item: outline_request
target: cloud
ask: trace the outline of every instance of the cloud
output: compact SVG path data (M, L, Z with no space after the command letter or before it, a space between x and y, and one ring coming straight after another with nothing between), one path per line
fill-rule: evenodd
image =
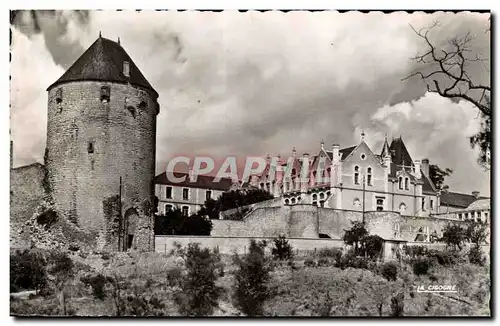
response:
M413 159L429 158L431 164L436 164L442 168L450 168L455 171L446 181L454 191L469 192L473 190L478 190L483 194L490 195L490 177L488 173L483 173L475 167L478 152L470 147L468 141L469 137L477 133L480 127L480 121L477 112L469 102L463 101L456 103L435 93L426 93L424 97L410 102L402 102L392 106L386 105L380 108L371 116L372 125L367 132L369 136L373 133L372 141L377 149L382 147L383 136L378 130L388 130L389 136L398 137L403 134L403 139Z
M442 27L432 32L433 40L441 44L449 37L467 30L473 31L480 46L489 50L489 41L484 32L488 16L468 13L455 14L441 13L432 14L380 13L290 12L286 14L279 12L221 12L93 11L81 20L71 12L60 13L61 26L44 24L37 20L51 55L48 65L54 61L57 66L66 68L69 62L73 62L100 34L116 41L119 36L122 45L158 92L161 109L157 126L157 167L162 168L173 155L202 153L217 157L228 155L263 155L276 152L288 157L294 145L299 153L319 149L319 143L323 138L327 147L334 143L349 146L358 142L360 130L370 128L381 138L387 132L402 130L405 141L412 137L424 141L423 137L417 137L417 125L422 134L431 134L446 125L433 120L420 121L426 117L416 117L410 103L427 97L424 85L418 80L400 81L417 67L410 58L425 48L408 25L427 26L435 20L442 22ZM469 149L464 171L456 170L455 174L482 175ZM446 166L450 157L436 151L421 154ZM468 140L465 136L448 140L464 148L468 148ZM455 129L468 122L451 118ZM49 81L37 81L44 90L56 77ZM473 74L482 78L487 74L474 68ZM382 124L375 114L387 116ZM373 130L374 121L378 121L380 130ZM395 115L383 110L401 110ZM29 14L22 25L29 25ZM29 52L22 52L23 56L34 56ZM44 155L42 146L35 149ZM38 105L45 107L47 103L40 101ZM61 41L61 49L54 45ZM29 78L27 74L18 78Z

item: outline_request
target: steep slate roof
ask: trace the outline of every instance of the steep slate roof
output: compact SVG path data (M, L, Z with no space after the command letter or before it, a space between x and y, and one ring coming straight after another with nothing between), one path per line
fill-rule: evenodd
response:
M215 176L198 175L196 182L191 182L188 173L175 172L173 173L176 178L186 176L185 181L179 183L175 182L171 182L168 178L165 171L154 178L154 183L159 184L175 186L183 187L196 188L208 189L226 191L230 190L233 184L232 180L227 178L223 178L218 182L214 182Z
M401 138L394 138L390 146L392 161L394 163L397 165L414 166L413 161Z
M466 208L472 203L479 199L487 199L487 197L481 197L477 198L473 195L453 192L442 192L440 198L441 206L450 206L462 208Z
M102 37L99 37L76 61L58 80L47 88L47 91L60 84L73 81L106 81L122 83L128 83L151 90L158 98L158 94L143 75L130 57L122 47L118 43ZM129 62L129 73L130 77L126 77L123 73L123 61Z
M433 187L432 183L428 177L423 174L423 172L421 172L423 181L422 191L425 192L436 192L435 188Z
M341 154L341 160L343 160L358 146L351 146L351 147L340 149L339 151Z

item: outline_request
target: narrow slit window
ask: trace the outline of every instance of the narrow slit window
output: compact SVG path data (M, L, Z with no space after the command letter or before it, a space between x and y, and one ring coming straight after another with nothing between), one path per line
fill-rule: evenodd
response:
M87 149L89 154L94 153L94 143L92 142L88 142L88 144Z
M58 104L62 103L63 97L63 95L62 88L58 88L56 91L56 103Z
M106 103L108 103L110 100L110 87L108 86L102 86L101 89L100 94L100 98L101 102Z

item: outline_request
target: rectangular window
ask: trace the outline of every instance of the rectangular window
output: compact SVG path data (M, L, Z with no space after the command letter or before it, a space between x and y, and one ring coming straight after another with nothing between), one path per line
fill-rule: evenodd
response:
M123 74L127 77L131 76L130 75L130 66L128 61L124 61L123 64Z
M183 200L189 200L189 190L188 188L184 188L183 191Z
M407 178L405 178L405 190L409 190L409 179Z
M463 219L462 213L459 213L458 215L458 219L461 220Z
M372 186L372 178L371 174L368 174L367 177L367 184L368 186Z
M421 210L424 211L425 211L425 198L422 198L421 206Z
M384 198L378 197L376 197L376 211L383 211L384 209Z
M171 199L173 198L172 195L172 187L168 186L166 188L166 197L167 199Z
M174 207L170 204L166 204L165 207L165 213L166 213L172 210L173 208Z
M187 206L182 206L182 214L187 216L188 214L189 216L189 207Z
M211 190L207 190L206 193L206 200L212 199L212 192Z
M354 184L358 185L359 183L359 175L358 173L354 173Z
M434 207L433 203L433 200L431 198L430 203L430 208L432 211Z
M90 153L94 153L94 146L93 142L88 142L88 151L89 155Z

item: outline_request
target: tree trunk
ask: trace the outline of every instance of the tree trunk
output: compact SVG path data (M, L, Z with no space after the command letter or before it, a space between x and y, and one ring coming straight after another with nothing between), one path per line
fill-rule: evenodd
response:
M63 286L60 290L59 296L60 306L60 310L61 314L65 316L67 315L66 302L64 290L64 288Z

